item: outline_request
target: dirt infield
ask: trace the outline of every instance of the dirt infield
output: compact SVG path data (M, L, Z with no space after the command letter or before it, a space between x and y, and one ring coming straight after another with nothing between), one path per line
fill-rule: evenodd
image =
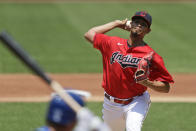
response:
M20 101L27 102L31 102L48 101L50 98L50 93L53 91L44 82L37 77L33 75L25 74L8 74L4 75L0 75L1 86L0 87L0 101L3 102L22 102ZM175 82L172 86L170 93L166 94L162 93L158 93L154 91L150 90L149 91L151 95L152 101L158 101L191 102L196 102L196 88L194 80L195 80L196 76L196 74L173 74ZM54 79L58 81L66 88L70 88L88 91L91 92L92 96L89 100L98 101L102 101L103 99L103 89L101 88L102 74L51 74L50 76Z

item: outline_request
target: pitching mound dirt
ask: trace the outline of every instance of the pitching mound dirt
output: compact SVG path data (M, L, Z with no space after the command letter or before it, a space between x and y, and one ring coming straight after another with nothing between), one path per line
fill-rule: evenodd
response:
M31 101L32 102L47 101L50 99L50 95L52 91L50 87L46 84L39 78L36 76L28 74L8 74L4 75L0 75L1 86L0 89L0 101L3 102L27 102ZM151 95L152 101L160 101L167 102L165 101L178 102L196 102L196 89L194 79L195 81L196 75L196 74L175 74L173 75L175 82L175 84L173 84L170 93L164 94L166 93L160 93L150 90L149 91ZM102 74L51 74L50 76L54 79L61 83L65 88L69 88L81 90L88 91L92 94L92 97L88 100L93 101L102 101L103 99L103 89L101 86L102 78Z

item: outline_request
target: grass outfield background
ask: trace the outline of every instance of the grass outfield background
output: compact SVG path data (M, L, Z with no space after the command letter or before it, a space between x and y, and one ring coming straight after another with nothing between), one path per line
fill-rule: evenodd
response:
M196 120L195 114L196 112L195 107L196 109L196 104L194 103L152 103L151 108L148 115L146 120L144 122L143 130L146 131L194 131L196 128L195 122ZM45 124L45 112L47 107L47 103L0 103L0 129L4 131L32 131L36 128ZM88 108L89 108L97 115L101 117L101 111L102 105L101 101L96 103L88 103Z
M130 18L136 10L148 10L153 18L152 32L144 39L164 58L166 66L170 72L177 73L196 72L195 50L196 50L194 26L196 22L196 3L138 3L120 3L116 2L114 3L58 3L44 4L0 3L0 31L6 30L13 35L16 40L40 63L47 72L56 73L87 73L102 72L101 56L99 52L92 48L92 46L84 40L83 35L89 28L109 22L116 19ZM150 111L143 127L144 131L191 131L196 130L195 120L196 121L195 113L196 103L152 103ZM0 103L0 130L7 131L28 131L44 124L44 119L47 103ZM19 62L12 54L0 44L0 73L29 73L28 69ZM101 103L88 103L88 107L97 115L101 116ZM114 31L107 33L110 35L118 35L125 38L129 35L129 33L116 28Z
M152 32L144 39L164 58L166 66L170 72L196 72L195 50L196 50L194 26L196 22L195 11L196 13L196 3L144 3L146 4L138 3L120 3L116 2L114 3L60 3L42 4L0 3L0 31L6 30L13 35L16 40L44 67L47 72L58 73L72 73L101 72L102 70L101 56L99 52L92 48L90 44L85 41L83 34L89 29L94 26L103 24L118 19L130 18L137 10L146 10L153 16ZM0 73L14 73L29 72L26 68L1 45L0 46ZM107 33L110 35L118 35L125 38L128 38L129 33L116 28L114 31Z

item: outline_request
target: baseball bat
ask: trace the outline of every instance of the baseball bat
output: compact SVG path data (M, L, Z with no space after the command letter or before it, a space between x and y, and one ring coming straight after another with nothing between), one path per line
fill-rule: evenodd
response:
M18 57L31 71L37 75L53 89L68 105L76 112L78 112L82 107L70 96L58 82L50 78L43 70L33 58L20 46L20 44L15 41L8 33L4 31L5 32L1 32L0 37L0 39L5 46L12 52L14 53L14 55Z

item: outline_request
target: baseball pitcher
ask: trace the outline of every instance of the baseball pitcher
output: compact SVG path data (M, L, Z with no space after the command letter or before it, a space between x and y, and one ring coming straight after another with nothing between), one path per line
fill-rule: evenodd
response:
M149 94L146 88L150 88L156 91L164 93L168 93L170 89L170 83L174 82L171 76L164 65L163 58L159 55L143 40L146 34L150 33L151 30L152 18L150 14L144 11L138 11L131 19L131 21L126 20L116 20L103 25L94 27L89 30L84 36L89 42L93 44L93 47L97 49L101 52L103 61L103 79L102 86L104 89L104 96L103 110L102 110L104 122L109 125L112 131L124 131L126 128L126 131L141 131L142 124L148 112L151 103ZM130 32L128 39L121 38L116 36L109 36L105 34L105 33L116 28L120 28L126 30Z

